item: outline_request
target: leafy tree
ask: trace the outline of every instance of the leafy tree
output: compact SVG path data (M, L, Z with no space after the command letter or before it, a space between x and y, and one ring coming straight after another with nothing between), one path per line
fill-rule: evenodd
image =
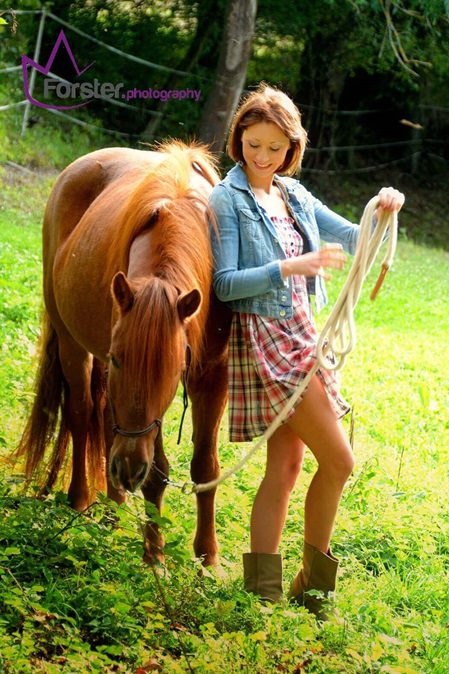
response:
M259 0L246 77L246 87L264 80L281 87L291 94L302 110L313 150L307 154L308 167L337 168L355 161L351 154L323 148L423 138L447 136L448 114L436 109L449 107L449 92L447 87L449 23L449 0L328 0L284 2L276 0ZM189 139L196 132L205 140L218 139L217 147L221 146L231 117L245 82L245 61L236 58L239 75L235 79L223 76L223 66L229 31L224 30L227 7L235 4L238 13L233 23L242 42L248 48L251 41L251 20L244 25L245 12L253 5L236 0L108 0L72 1L52 0L51 11L57 16L99 40L160 66L153 69L131 62L67 30L69 39L80 59L86 54L86 64L95 60L95 76L101 81L123 82L127 88L187 88L201 90L200 102L132 100L133 110L93 101L88 111L103 126L150 139L171 136ZM0 60L5 66L20 62L21 53L33 54L39 16L20 15L16 35L0 32ZM58 23L47 18L40 61L45 63L61 28ZM395 159L402 150L386 148L365 153L356 160L363 165ZM1 85L4 98L21 100L17 78L7 75ZM21 9L41 7L39 0L22 0ZM210 121L218 113L222 125L220 131ZM445 156L442 147L432 146L437 154ZM400 125L402 119L410 121L415 127ZM58 65L62 74L66 65L62 59ZM77 114L81 117L88 112L81 109ZM416 123L426 128L418 131Z
M304 114L305 124L309 131L312 148L322 148L410 138L410 129L399 125L400 119L414 117L424 84L433 81L434 68L428 65L438 53L438 72L444 73L443 61L449 66L447 53L437 45L447 43L449 24L442 1L415 2L405 10L399 1L373 0L348 0L344 2L322 0L312 3L302 0L287 5L269 0L260 0L254 45L254 54L248 68L248 84L265 79L286 89L298 103ZM351 155L326 151L307 154L308 167L336 167ZM356 114L350 116L343 114L342 110L353 110ZM388 159L384 150L376 161ZM368 110L378 110L379 114L364 114ZM448 104L448 96L442 94Z

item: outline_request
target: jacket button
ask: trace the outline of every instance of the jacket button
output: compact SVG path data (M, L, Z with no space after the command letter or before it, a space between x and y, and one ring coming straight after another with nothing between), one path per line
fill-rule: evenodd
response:
M284 294L282 297L281 295L281 300L282 302L286 302L287 300L287 298Z
M277 238L275 238L274 241L274 243L278 244L279 242Z
M279 313L279 314L281 317L285 317L286 313L286 311L285 310L281 310Z

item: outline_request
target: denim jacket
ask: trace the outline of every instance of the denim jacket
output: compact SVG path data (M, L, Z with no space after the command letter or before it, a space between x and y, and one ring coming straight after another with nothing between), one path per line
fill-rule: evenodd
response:
M273 318L291 318L293 313L292 304L292 281L291 276L284 281L281 272L280 261L287 256L278 240L276 230L264 208L259 205L255 198L242 167L238 163L213 190L210 196L210 205L216 217L219 236L212 230L212 245L214 257L214 289L217 297L235 311L253 313ZM354 254L357 244L359 227L333 212L306 190L298 180L275 175L274 179L283 194L289 211L304 241L304 252L319 251L321 240L340 243L347 252ZM307 282L309 296L315 295L318 312L328 302L323 279L319 277L308 277Z

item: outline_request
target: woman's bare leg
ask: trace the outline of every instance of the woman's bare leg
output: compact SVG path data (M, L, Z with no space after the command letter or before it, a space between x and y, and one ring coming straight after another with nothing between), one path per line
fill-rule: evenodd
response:
M285 522L290 495L300 471L304 454L304 444L286 424L279 427L267 443L267 458L266 471L254 501L251 519L251 551L259 553L277 553L283 528Z
M341 424L318 377L314 377L293 416L288 420L287 425L310 449L318 462L318 469L313 478L308 491L305 504L305 541L325 553L329 550L330 540L338 507L344 486L354 467L354 459L351 447Z

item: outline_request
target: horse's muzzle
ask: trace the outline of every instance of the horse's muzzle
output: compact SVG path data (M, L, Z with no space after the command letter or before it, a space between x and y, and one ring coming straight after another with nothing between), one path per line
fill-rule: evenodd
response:
M112 482L115 488L122 488L127 491L133 493L144 483L149 471L149 464L146 462L141 462L134 465L130 462L129 457L122 458L119 456L115 456L112 460L110 466L110 474Z

